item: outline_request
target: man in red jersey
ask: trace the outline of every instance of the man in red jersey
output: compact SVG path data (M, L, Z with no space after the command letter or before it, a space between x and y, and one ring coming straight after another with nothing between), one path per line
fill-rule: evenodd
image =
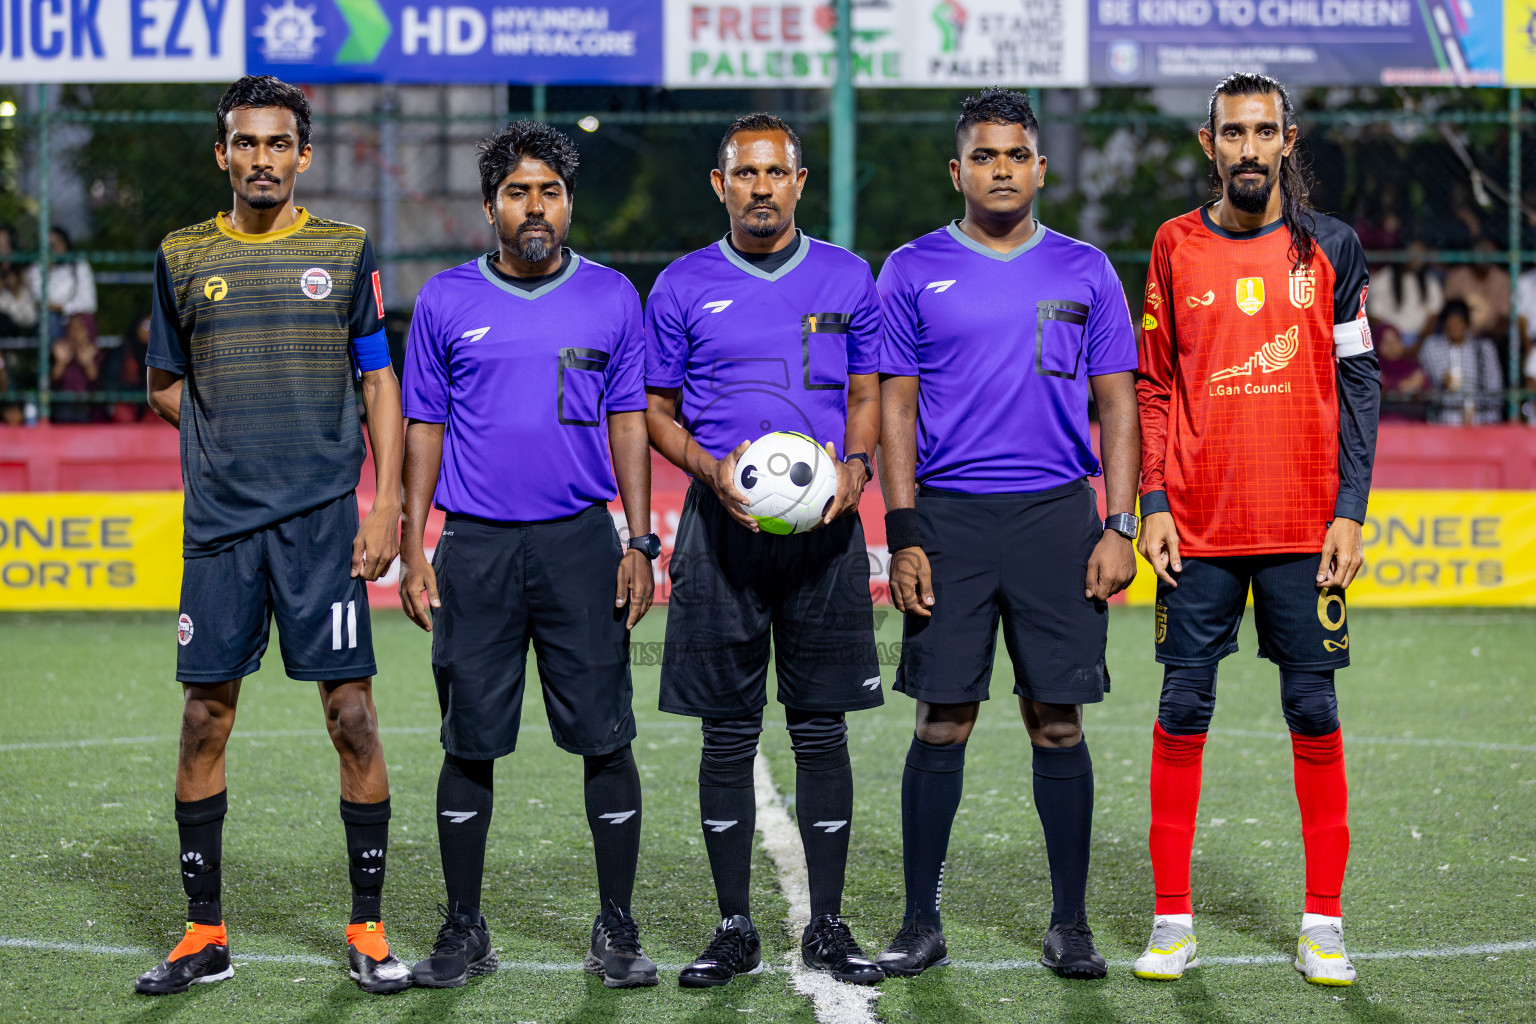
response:
M1362 563L1361 529L1370 485L1379 410L1379 369L1366 321L1367 267L1361 245L1350 227L1307 207L1309 179L1299 160L1294 109L1282 84L1262 75L1234 74L1216 86L1199 140L1212 163L1213 202L1162 225L1155 239L1144 303L1138 387L1143 443L1140 551L1157 573L1156 654L1165 671L1152 754L1150 847L1156 894L1152 940L1133 968L1137 978L1172 980L1197 963L1189 869L1201 777L1201 755L1215 699L1216 664L1233 651L1251 585L1261 654L1279 666L1282 708L1290 730L1306 860L1305 902L1295 966L1310 983L1349 986L1356 975L1344 951L1339 897L1348 853L1347 789L1333 673L1349 661L1344 592Z

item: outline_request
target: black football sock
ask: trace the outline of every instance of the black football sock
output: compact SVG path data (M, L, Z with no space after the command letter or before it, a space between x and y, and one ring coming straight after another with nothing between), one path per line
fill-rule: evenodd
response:
M906 894L905 919L933 927L941 927L940 907L943 873L952 826L961 801L966 742L944 745L928 744L914 735L907 757L902 780L902 818L903 854Z
M1044 834L1052 884L1053 902L1050 924L1069 922L1085 910L1086 885L1089 866L1094 790L1091 756L1084 737L1076 746L1064 748L1033 747L1034 795Z
M462 759L446 753L437 790L437 820L440 850L447 896L451 911L479 917L486 844L493 807L494 761Z
M175 800L175 810L180 842L180 868L183 886L188 899L187 921L216 927L222 922L221 892L222 825L227 811L227 789L204 799L193 801Z
M840 914L846 870L853 803L853 786L845 717L840 713L810 713L786 707L786 718L796 761L795 811L806 859L812 917Z
M584 792L587 817L593 840L601 911L607 912L611 901L629 915L640 846L642 817L640 781L631 746L627 744L611 754L584 757Z
M760 713L755 719L703 720L704 748L699 771L699 795L703 834L722 918L749 914L749 892L755 820L754 762L761 723Z
M380 921L382 892L384 884L391 801L387 798L375 803L361 803L340 799L340 815L343 820L348 854L352 899L351 924Z

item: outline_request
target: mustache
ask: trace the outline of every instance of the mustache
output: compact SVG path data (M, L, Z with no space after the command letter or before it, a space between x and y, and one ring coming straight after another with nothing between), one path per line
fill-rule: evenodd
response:
M280 179L272 175L265 172L258 172L247 177L245 180L247 184L252 184L258 182L267 182L275 184L281 184Z
M781 212L777 203L771 200L759 200L751 203L746 207L746 212L750 212L761 209L773 212Z
M1267 178L1270 174L1271 169L1267 166L1252 162L1246 161L1229 167L1229 177L1247 173L1255 173L1264 175Z
M554 230L553 225L549 222L541 217L535 215L527 218L517 229L517 234L521 234L532 229L541 228L553 234Z

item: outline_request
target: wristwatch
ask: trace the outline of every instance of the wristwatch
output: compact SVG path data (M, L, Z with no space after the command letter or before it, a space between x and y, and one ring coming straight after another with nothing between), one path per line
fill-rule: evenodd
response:
M861 461L866 472L866 485L873 477L872 465L869 456L863 452L855 452L847 455L843 461L848 462L855 460Z
M633 537L628 542L627 548L639 551L653 562L661 552L661 544L660 539L654 532L649 534Z
M1134 542L1138 534L1140 519L1135 515L1130 513L1119 513L1108 517L1104 521L1104 529L1113 531Z

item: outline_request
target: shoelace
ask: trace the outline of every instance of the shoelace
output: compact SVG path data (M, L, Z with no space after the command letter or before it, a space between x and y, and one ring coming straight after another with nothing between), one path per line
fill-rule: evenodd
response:
M1330 959L1341 958L1345 956L1342 936L1342 932L1330 925L1327 929L1317 928L1302 933L1302 941L1317 946L1316 951L1319 956Z
M818 928L813 931L813 935L824 950L835 955L863 957L862 951L858 946L846 924L838 917L830 917Z
M1155 928L1148 947L1151 951L1173 950L1176 945L1187 940L1189 936L1187 931L1179 925L1168 923L1163 923Z
M639 955L641 951L638 935L638 925L634 918L627 914L610 900L610 912L605 927L609 946L616 951L633 955Z
M905 922L889 947L890 951L905 954L909 954L918 952L926 935L934 929L928 928L921 928L914 922Z
M433 946L433 955L438 955L462 952L467 948L471 930L471 926L463 924L464 918L456 919L447 906L438 903L438 911L446 917Z
M744 956L745 935L735 929L717 928L713 939L701 958L731 965L739 964Z
M1092 949L1092 932L1086 922L1079 918L1067 924L1063 931L1063 950L1076 953L1086 953Z

